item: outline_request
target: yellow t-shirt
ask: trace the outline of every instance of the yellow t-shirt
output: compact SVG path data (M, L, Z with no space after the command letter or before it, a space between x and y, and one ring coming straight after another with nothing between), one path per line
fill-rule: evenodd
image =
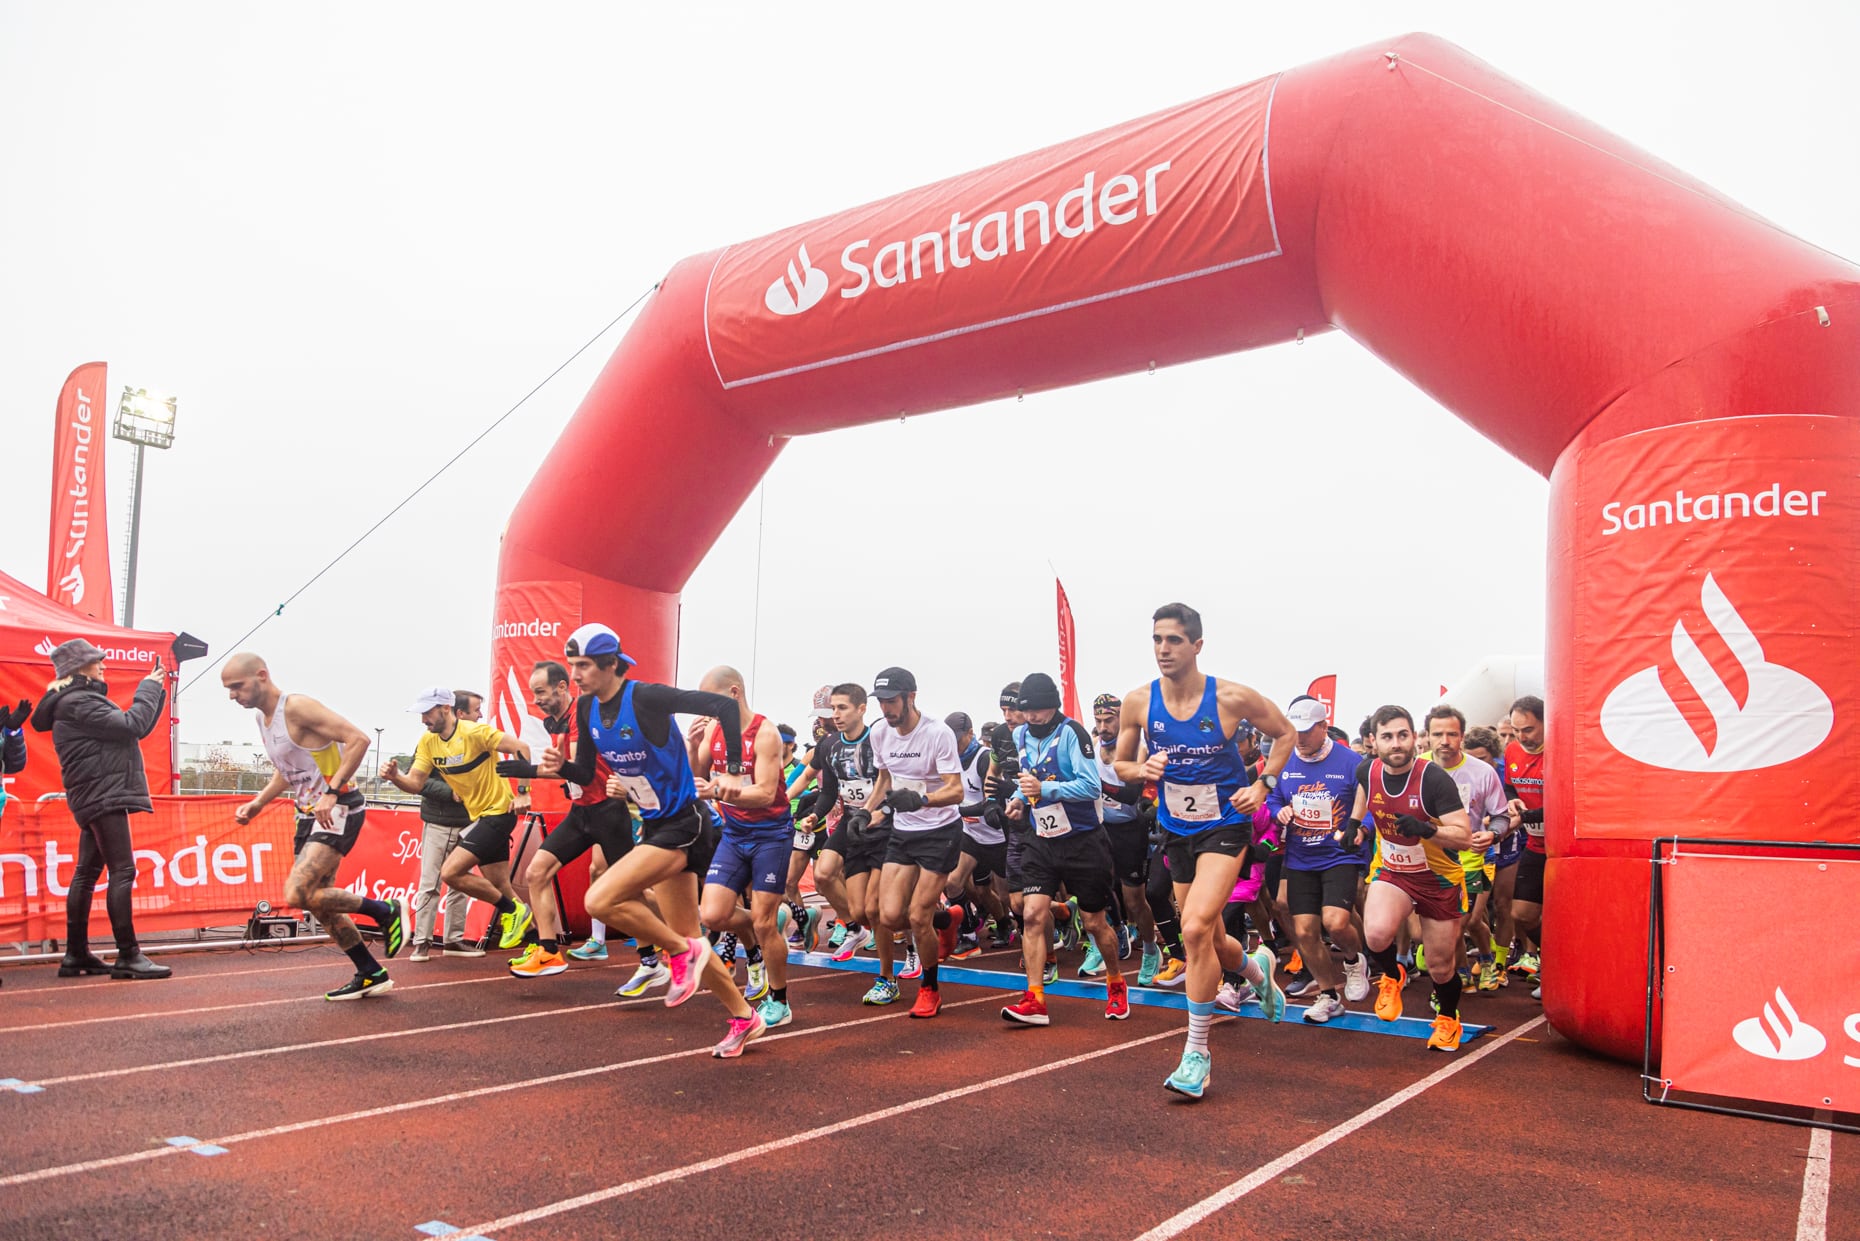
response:
M430 731L421 736L416 748L412 774L422 778L429 772L437 772L446 782L474 820L511 811L512 797L507 779L496 776L497 744L504 738L502 733L483 722L457 721L453 735L447 740Z

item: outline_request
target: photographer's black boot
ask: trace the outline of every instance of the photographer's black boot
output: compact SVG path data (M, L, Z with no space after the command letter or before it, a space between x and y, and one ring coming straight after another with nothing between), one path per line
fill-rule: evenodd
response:
M58 970L58 976L64 978L85 975L102 975L111 973L112 967L89 951L86 943L68 943Z
M116 962L110 969L112 979L146 980L170 978L172 972L169 967L157 964L141 953L138 946L119 951Z

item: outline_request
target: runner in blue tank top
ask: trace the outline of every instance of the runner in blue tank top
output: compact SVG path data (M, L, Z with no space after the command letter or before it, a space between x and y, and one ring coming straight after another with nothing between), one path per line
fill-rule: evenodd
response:
M1187 1043L1181 1064L1165 1083L1166 1088L1195 1099L1203 1095L1212 1068L1207 1039L1223 969L1240 970L1257 989L1270 1019L1283 1017L1285 998L1271 976L1277 961L1265 946L1249 958L1240 943L1227 934L1221 917L1252 839L1252 819L1292 751L1293 728L1276 705L1251 687L1205 675L1197 667L1203 633L1200 614L1183 603L1170 603L1154 612L1152 639L1159 679L1125 695L1113 769L1121 782L1156 782L1159 823L1167 833L1165 855L1183 928L1190 1019ZM1244 720L1275 741L1259 783L1249 783L1233 737Z
M699 877L708 868L718 837L697 797L684 737L675 726L674 713L713 718L722 726L730 775L742 771L741 721L735 699L630 679L634 660L623 652L617 635L605 625L590 622L569 635L564 656L579 690L576 753L571 759L556 747L547 749L537 767L542 777L587 785L594 777L597 755L610 769L608 793L629 800L641 817L640 841L590 886L584 902L589 914L642 944L641 965L662 954L669 1008L686 1002L702 982L730 1011L729 1029L712 1054L734 1058L762 1029L762 1023L704 937L698 915ZM651 888L657 911L642 898Z

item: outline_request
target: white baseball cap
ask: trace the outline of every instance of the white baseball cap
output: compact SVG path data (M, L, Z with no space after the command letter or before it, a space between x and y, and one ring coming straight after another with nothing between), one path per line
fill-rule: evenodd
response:
M409 713L422 714L435 707L455 705L456 696L453 690L439 686L434 686L422 690L413 705L408 708Z
M1302 697L1289 705L1286 714L1296 731L1304 732L1327 722L1328 714L1322 702L1313 697Z

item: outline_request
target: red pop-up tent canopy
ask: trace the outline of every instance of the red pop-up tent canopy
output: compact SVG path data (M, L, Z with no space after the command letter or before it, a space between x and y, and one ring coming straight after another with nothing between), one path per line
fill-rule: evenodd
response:
M106 675L114 702L126 707L131 701L136 683L146 676L159 655L170 669L167 727L158 727L142 744L150 792L164 795L172 790L175 717L173 707L175 634L121 628L68 609L6 574L0 572L0 701L9 707L23 697L37 701L53 676L50 654L55 647L72 638L85 638L104 651ZM8 778L7 792L31 802L44 793L62 791L59 767L49 737L28 731L29 758L24 772Z

